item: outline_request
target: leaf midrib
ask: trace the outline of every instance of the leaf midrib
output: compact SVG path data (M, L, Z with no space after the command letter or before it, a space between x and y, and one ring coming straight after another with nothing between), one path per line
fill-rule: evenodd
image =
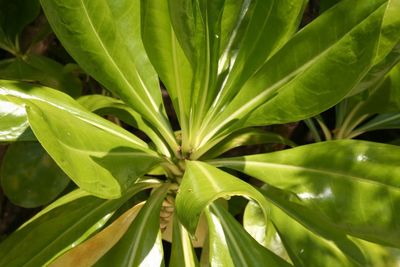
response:
M278 169L289 169L328 175L335 178L335 179L348 178L354 179L364 183L374 184L380 186L389 187L395 190L400 190L400 188L393 185L383 183L375 180L371 180L367 178L358 176L350 175L344 173L318 169L316 168L298 166L280 163L263 162L255 161L249 161L227 160L217 160L213 161L209 161L210 164L215 164L230 168L235 168L232 166L243 166L244 169L238 171L245 173L246 165L253 165L274 167Z

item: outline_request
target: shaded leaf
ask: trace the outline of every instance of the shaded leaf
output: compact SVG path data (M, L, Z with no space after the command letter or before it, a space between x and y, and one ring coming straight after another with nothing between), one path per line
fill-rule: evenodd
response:
M158 186L160 184L155 181L147 181L134 184L123 197L115 200L105 200L97 198L93 196L86 196L70 201L63 205L54 208L12 234L0 244L0 266L41 266L50 260L60 251L74 243L78 239L91 227L106 215L114 211L135 194L145 189Z
M19 206L30 208L41 206L47 204L58 196L66 187L70 180L54 162L41 146L38 142L18 142L9 146L2 162L1 173L0 172L2 190L13 203Z
M100 259L96 266L108 266L112 265L121 266L160 266L163 260L163 251L162 246L160 243L160 215L161 205L165 197L170 186L170 184L164 184L154 191L145 204L127 231L122 238L104 257Z
M51 267L62 266L92 266L97 261L120 240L129 227L132 222L136 217L141 208L143 207L144 203L139 203L127 211L104 229L86 241L71 249L51 263Z

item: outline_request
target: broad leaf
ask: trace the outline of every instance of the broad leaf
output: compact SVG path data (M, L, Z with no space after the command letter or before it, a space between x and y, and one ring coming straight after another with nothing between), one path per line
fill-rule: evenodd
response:
M2 166L0 174L2 190L13 203L23 207L30 208L41 206L47 204L58 196L66 187L70 180L61 170L44 150L38 142L18 142L9 146L2 162Z
M158 186L158 183L154 181L147 181L133 185L123 197L115 200L105 200L90 196L85 196L77 199L55 208L49 211L19 230L15 232L0 244L0 266L41 266L50 260L60 251L74 243L78 239L91 227L106 215L114 211L135 194L145 189Z
M40 142L47 151L58 164L79 187L97 196L105 198L117 198L137 179L152 169L155 164L162 160L155 155L147 152L138 146L99 128L94 125L84 121L63 110L57 109L50 105L42 103L28 104L27 109L29 121L33 131Z
M273 153L218 160L213 161L217 165L236 169L279 188L291 191L308 207L326 218L340 230L360 238L385 245L400 247L400 232L398 227L400 218L396 211L400 208L400 184L398 163L400 159L400 148L395 146L361 141L344 140L319 143Z
M24 141L28 140L32 141L37 140L29 127L28 118L27 120L26 114L25 107L22 105L8 101L3 95L0 95L0 142L6 142L19 140Z
M355 266L355 264L349 261L333 243L313 233L298 222L277 208L272 208L271 219L274 223L274 227L277 229L277 233L281 242L281 244L287 252L295 266L302 266L306 267L311 266L330 266L334 267L339 266ZM255 210L259 213L262 212L260 208L253 203L249 203L248 208ZM259 220L263 220L263 217L257 216ZM275 241L274 239L266 243ZM260 221L259 224L263 222Z
M339 102L365 74L373 64L381 31L381 22L384 16L388 2L387 0L379 0L360 2L356 5L350 0L345 0L323 14L299 32L265 63L244 85L240 91L224 110L219 115L204 131L207 132L202 145L224 128L225 131L256 125L264 125L289 122L306 118L317 114ZM328 26L335 29L335 34L325 30ZM226 125L231 125L227 130Z
M157 76L148 59L142 44L140 36L140 0L128 1L111 1L72 0L67 2L59 0L42 0L41 4L52 28L63 45L83 69L106 87L111 90L149 121L157 127L171 145L177 145L165 114Z
M243 228L239 222L237 222L233 216L223 208L213 203L210 208L211 213L211 217L215 216L216 218L209 219L209 223L220 224L212 227L223 229L224 236L221 236L225 241L230 252L234 266L253 267L260 266L261 263L267 266L273 266L280 267L287 266L292 266L284 260L261 245L248 234ZM218 236L214 238L219 238Z
M173 29L171 23L168 6L168 1L146 0L141 0L141 21L143 42L149 57L167 90L171 99L182 129L185 134L189 130L188 125L190 109L191 89L193 75L191 67L176 37Z
M161 205L168 191L170 184L164 184L154 191L145 204L127 231L122 238L104 257L100 259L96 266L108 266L112 265L124 267L137 266L160 266L163 260L163 251L162 246L160 243L160 215Z
M206 163L195 161L186 161L186 170L176 198L176 211L182 224L184 225L191 234L194 234L200 215L207 206L215 200L222 197L229 197L233 195L238 195L253 199L259 203L262 208L267 206L265 199L259 191L247 183ZM265 208L264 214L266 217L267 211Z
M143 206L144 203L139 203L127 211L117 219L104 229L86 241L71 249L51 263L51 267L61 266L91 266L95 263L120 240L129 227L132 222L136 217L138 213Z
M12 100L26 103L28 112L29 122L36 136L46 150L69 177L86 191L103 198L117 198L132 183L151 169L157 163L162 161L155 153L145 147L142 141L121 128L104 119L86 111L78 104L67 96L56 91L41 87L31 86L19 83L2 82L3 86L0 90L0 94L6 96ZM131 164L132 160L141 164Z

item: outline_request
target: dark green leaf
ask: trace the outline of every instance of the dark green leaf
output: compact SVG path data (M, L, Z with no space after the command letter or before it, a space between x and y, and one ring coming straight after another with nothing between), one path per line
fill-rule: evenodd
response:
M40 10L39 0L15 0L11 1L7 0L0 0L0 48L5 49L13 53L17 53L19 49L18 36L26 25L33 21L38 15Z
M28 55L23 57L18 57L13 59L2 61L0 63L0 78L5 79L33 82L38 82L43 85L62 90L75 98L81 94L82 85L79 79L71 73L66 71L64 66L57 62L49 58L35 55Z
M2 166L0 176L2 189L7 196L13 203L23 207L30 208L41 206L47 204L54 199L63 191L70 181L68 177L59 168L44 150L38 142L18 142L9 146L2 162Z

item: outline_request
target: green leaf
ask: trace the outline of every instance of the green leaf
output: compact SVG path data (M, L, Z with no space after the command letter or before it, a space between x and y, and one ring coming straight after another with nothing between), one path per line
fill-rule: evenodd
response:
M313 116L325 110L340 101L366 73L373 64L381 31L381 22L384 16L388 2L387 0L374 0L355 4L350 0L345 0L323 14L300 31L264 64L244 85L238 94L210 125L204 129L207 134L202 142L201 146L218 133L222 135L229 131L243 127L291 122ZM330 31L325 31L327 27L335 29L335 35Z
M398 163L400 159L400 148L396 146L367 142L348 140L324 142L272 153L249 156L228 159L214 160L212 164L236 169L279 188L293 192L309 208L319 213L337 228L357 237L384 245L400 247L400 233L397 226L400 222L400 218L396 212L400 207L400 184Z
M353 133L352 132L352 136L356 136L362 133L369 131L388 129L399 129L400 127L400 115L397 111L396 113L386 113L380 114L376 116L372 119L366 123L355 129Z
M5 194L13 203L23 207L30 208L41 206L47 204L54 199L65 189L69 182L69 178L59 168L44 150L38 142L18 142L9 146L3 160L0 173L2 190Z
M127 211L104 229L89 239L68 251L51 263L51 267L64 266L92 266L120 240L132 222L136 217L142 207L143 207L144 203L139 203Z
M4 0L0 0L0 48L1 48L13 53L17 53L19 49L18 36L22 32L23 28L35 19L39 15L40 9L39 1L35 0L18 0L12 1Z
M176 197L176 212L181 222L191 234L195 233L196 227L201 214L206 207L215 200L222 197L228 197L234 195L238 195L254 199L263 207L267 206L265 199L259 191L250 185L233 176L210 165L202 162L194 161L186 161L186 170L178 193ZM264 215L266 216L268 212L264 209Z
M217 100L213 109L217 111L232 100L249 78L285 43L290 39L297 29L299 25L305 5L307 1L302 0L296 1L291 0L267 1L237 1L231 0L225 2L225 8L222 20L227 23L221 24L227 28L222 30L221 48L222 53L219 64L219 69L221 89L219 91ZM231 11L233 5L241 10ZM229 18L235 13L237 17ZM225 69L229 69L225 75Z
M261 245L249 235L230 213L221 207L213 203L210 207L211 215L209 222L215 224L215 228L223 229L224 236L222 236L226 243L235 266L260 266L260 263L267 266L292 266L284 260ZM217 218L212 218L213 215ZM222 238L218 236L215 238ZM220 235L220 232L216 233Z
M208 222L209 236L209 259L207 263L209 262L209 266L228 266L226 267L234 266L233 260L227 245L227 242L224 231L221 225L220 219L215 215L211 213L206 208L205 213Z
M64 66L57 62L49 58L36 55L27 55L27 56L1 61L0 62L0 78L5 79L34 82L38 82L43 85L62 90L75 98L81 94L82 85L79 79L71 73L66 71Z
M145 121L141 115L125 104L121 101L114 98L109 97L101 95L86 95L81 97L77 100L80 104L90 111L102 115L113 115L120 119L126 123L134 127L139 130L143 131L155 144L160 151L162 153L167 156L170 156L168 149L162 140L149 124Z
M154 191L145 204L123 237L104 257L100 259L96 266L108 266L112 265L117 266L160 266L163 260L163 251L162 246L160 243L160 212L162 203L168 191L170 184L164 184Z
M99 197L108 198L118 198L128 188L130 184L153 168L153 167L162 160L155 155L147 152L139 146L114 135L107 131L98 128L94 125L82 120L65 111L43 103L37 103L33 104L28 104L27 109L29 122L36 136L46 150L58 164L79 187Z
M183 225L179 222L179 218L175 215L173 219L173 233L172 242L171 257L169 267L173 267L184 266L191 267L195 267L200 266L194 250L191 239L188 232L186 230Z
M12 234L0 244L0 266L41 266L47 262L52 258L60 251L74 243L78 239L91 227L106 215L114 211L135 194L145 189L160 185L154 181L146 181L134 184L123 197L115 200L105 200L90 196L82 197L55 208L49 211L27 225Z
M168 5L168 1L146 0L141 0L141 21L143 42L149 57L161 80L166 87L172 102L184 134L188 132L188 123L190 108L191 90L191 86L193 75L190 64L178 42L171 24L171 19L169 15Z
M0 95L5 95L16 101L25 101L27 106L29 122L36 136L46 150L66 174L83 189L97 196L105 198L117 198L132 183L151 169L157 163L162 161L154 152L146 148L143 142L123 129L102 118L88 112L82 108L73 100L61 93L47 88L31 86L19 83L7 82L2 82L3 86L0 90ZM131 164L133 159L137 164ZM59 107L58 103L62 103ZM28 98L28 101L23 98Z
M111 1L71 0L67 2L59 0L42 0L41 4L52 28L66 49L86 72L91 75L108 89L112 91L154 125L161 132L171 145L177 146L176 141L168 122L165 114L157 76L148 59L142 44L140 36L140 0L130 1Z
M283 144L294 147L296 146L293 142L285 138L278 134L271 132L267 132L259 129L253 128L249 128L240 130L230 135L222 141L213 146L208 152L201 157L204 158L214 158L230 150L238 147L247 145L268 144ZM195 154L198 155L201 153L201 149ZM209 143L207 147L212 145L214 143Z
M22 141L32 141L37 140L29 127L29 123L26 114L25 108L23 105L11 102L7 100L4 96L0 94L0 142L6 142L19 140Z
M355 264L349 261L335 245L328 240L322 238L309 230L286 214L286 213L273 206L271 214L271 219L275 228L277 229L277 233L281 244L288 253L292 260L295 266L302 266L306 267L311 266L330 266L334 267L339 266L355 266ZM260 208L253 203L248 203L252 210L258 210L258 213L262 212ZM262 217L258 216L258 220L262 220Z

